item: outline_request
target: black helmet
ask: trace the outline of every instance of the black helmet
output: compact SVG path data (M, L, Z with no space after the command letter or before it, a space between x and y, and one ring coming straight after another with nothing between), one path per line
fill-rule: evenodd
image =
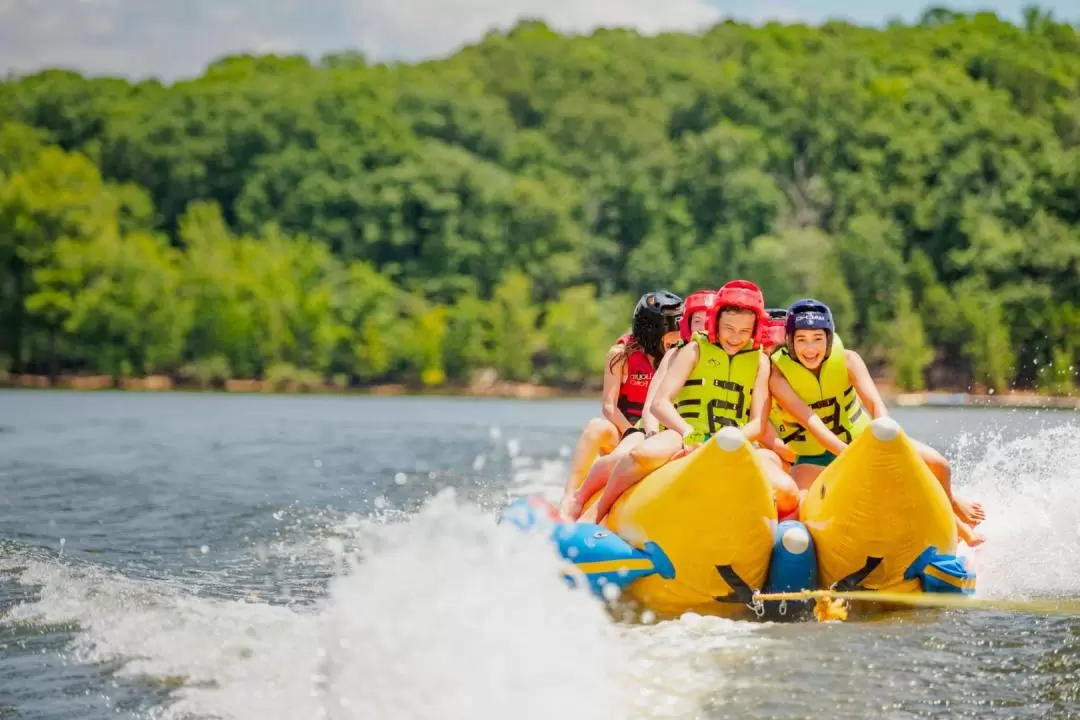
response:
M683 298L665 290L647 293L641 297L634 311L632 327L632 335L634 339L648 355L657 360L664 355L662 340L666 333L679 330L679 324L683 311Z
M767 308L766 311L770 319L785 321L787 316L788 312L786 308Z

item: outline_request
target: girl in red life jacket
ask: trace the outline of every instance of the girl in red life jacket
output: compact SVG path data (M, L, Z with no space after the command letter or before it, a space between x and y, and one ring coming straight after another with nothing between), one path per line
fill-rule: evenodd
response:
M560 504L560 512L566 517L573 501L574 493L599 455L609 455L628 435L636 435L634 424L641 422L649 387L657 366L667 349L679 341L679 323L682 317L683 299L667 291L657 291L642 295L634 311L631 333L620 338L609 351L604 380L602 400L603 418L595 418L588 423L577 444Z
M565 495L560 510L564 518L574 521L580 516L585 502L593 495L604 487L611 472L619 460L647 438L659 431L659 423L648 410L653 395L664 375L673 353L669 347L656 369L648 386L641 419L625 433L616 448L593 463L581 487L569 495ZM708 312L717 293L706 290L693 293L687 297L679 325L681 343L687 342L693 333L706 331Z

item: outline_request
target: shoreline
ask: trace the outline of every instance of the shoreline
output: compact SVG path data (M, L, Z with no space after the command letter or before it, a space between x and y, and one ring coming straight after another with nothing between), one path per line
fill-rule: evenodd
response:
M12 374L0 381L0 388L17 389L67 390L81 392L120 390L128 392L194 392L258 394L358 395L384 397L422 396L521 399L597 399L601 390L597 387L561 387L536 383L523 383L487 380L470 384L447 384L434 389L391 383L346 387L326 383L316 384L291 381L276 383L251 379L236 379L210 386L202 386L192 383L178 383L168 376L115 379L109 376L59 376L54 383L45 376ZM880 386L882 397L889 406L903 408L938 408L965 407L1080 410L1080 394L1064 395L1043 395L1028 391L995 392L938 390L917 392L899 392L883 382Z

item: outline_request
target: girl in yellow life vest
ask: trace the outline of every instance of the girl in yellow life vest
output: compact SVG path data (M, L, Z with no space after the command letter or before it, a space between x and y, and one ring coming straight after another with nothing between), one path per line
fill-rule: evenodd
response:
M649 408L665 429L651 436L618 462L599 501L581 520L585 522L600 522L621 494L668 461L706 441L723 426L739 427L751 443L761 436L765 425L764 409L768 401L769 360L761 351L757 337L765 322L764 303L760 290L752 282L737 280L729 283L719 290L710 313L707 333L695 333L689 342L675 352ZM798 491L792 479L784 473L775 454L766 450L758 450L769 460L763 464L777 497L777 506L780 513L790 512L798 503Z
M562 517L569 520L577 520L580 516L585 502L605 485L617 463L639 444L659 430L659 423L650 411L650 404L675 352L673 347L666 350L653 375L646 394L640 419L623 434L622 438L613 450L599 458L593 464L579 488L567 487L560 509ZM706 290L693 293L686 298L679 323L679 345L687 343L693 334L705 330L707 326L708 312L712 305L717 292Z
M772 355L773 367L769 386L773 396L794 422L780 427L781 440L798 456L792 468L792 476L801 490L807 489L825 467L877 418L889 413L864 362L856 351L845 349L836 334L831 310L822 302L804 298L789 307L786 322L786 344ZM986 518L981 504L955 497L951 489L951 467L943 456L928 446L911 440L948 495L959 521L958 527L964 540L972 545L983 541L971 528Z

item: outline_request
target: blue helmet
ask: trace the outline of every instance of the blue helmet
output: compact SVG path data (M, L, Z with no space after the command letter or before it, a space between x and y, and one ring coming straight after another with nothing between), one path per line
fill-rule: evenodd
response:
M830 309L826 304L811 298L797 300L788 308L785 327L786 333L786 344L789 355L797 360L793 347L795 331L799 329L818 329L825 330L827 338L826 360L831 353L832 346L835 333L835 323Z

